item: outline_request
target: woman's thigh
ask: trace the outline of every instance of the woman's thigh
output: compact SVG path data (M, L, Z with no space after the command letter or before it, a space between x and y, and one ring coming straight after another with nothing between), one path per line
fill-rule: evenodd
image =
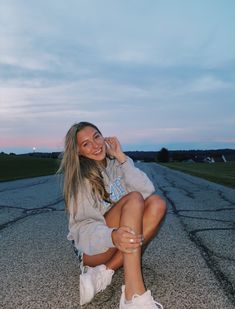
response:
M123 196L118 202L114 204L110 210L104 215L106 222L107 226L111 228L118 228L120 223L121 212L124 205L130 200L131 196L131 194L126 194L128 195ZM105 264L107 261L111 259L114 254L118 251L116 248L109 248L106 252L99 254L91 256L89 256L85 254L83 254L83 260L85 265L91 266L93 267L101 264Z
M144 206L144 201L142 196L141 193L137 192L134 191L127 194L120 199L105 215L106 224L110 227L114 227L116 228L120 227L120 222L122 211L124 206L130 207L138 207L139 209L139 205L143 203Z

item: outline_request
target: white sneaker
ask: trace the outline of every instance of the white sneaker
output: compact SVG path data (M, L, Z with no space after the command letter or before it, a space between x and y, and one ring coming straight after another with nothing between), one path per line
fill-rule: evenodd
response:
M80 305L83 305L90 302L98 292L103 291L111 282L114 271L110 269L107 269L105 265L104 266L103 264L95 267L90 267L88 266L82 267L82 273L80 276Z
M151 295L151 293L149 290L144 293L145 294L139 295L137 294L133 295L132 300L130 301L126 301L125 298L125 287L123 284L122 289L122 294L121 296L119 309L163 309L163 306L159 303L155 301Z

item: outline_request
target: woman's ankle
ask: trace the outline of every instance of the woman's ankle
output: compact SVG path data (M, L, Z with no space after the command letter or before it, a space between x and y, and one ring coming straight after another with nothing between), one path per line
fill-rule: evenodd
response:
M131 287L129 288L125 287L125 299L127 302L131 301L134 295L141 295L145 293L146 291L145 287L143 286L139 286L137 287Z

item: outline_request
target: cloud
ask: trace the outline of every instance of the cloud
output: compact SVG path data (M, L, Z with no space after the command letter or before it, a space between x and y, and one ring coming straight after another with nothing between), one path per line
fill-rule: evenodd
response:
M200 78L195 80L187 88L189 92L199 92L218 91L228 89L232 89L234 85L230 82L227 82L220 79L215 76L209 75L205 75L207 76L203 76Z
M37 138L38 144L54 147L57 142L59 146L62 138L71 124L80 120L88 120L100 126L106 135L118 135L127 145L156 145L156 141L171 143L172 140L184 144L191 141L231 141L231 134L235 112L234 102L235 94L234 84L235 80L234 67L235 62L234 25L234 2L229 1L225 4L221 2L190 2L182 0L170 6L164 1L137 2L133 7L133 2L87 1L71 0L67 1L43 0L32 4L25 0L20 1L12 0L8 2L0 2L0 124L0 134L4 136L4 140L13 142L15 137L25 145L32 140Z

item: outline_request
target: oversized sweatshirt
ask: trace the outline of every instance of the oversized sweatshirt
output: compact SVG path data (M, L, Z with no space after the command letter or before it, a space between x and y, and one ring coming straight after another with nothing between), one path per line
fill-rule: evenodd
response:
M115 227L112 228L108 227L105 221L104 214L113 206L105 201L94 199L91 186L88 180L86 182L85 191L79 190L78 195L77 206L75 214L70 210L68 240L73 240L76 248L80 253L84 253L88 255L93 255L105 252L110 248L115 247L112 241L111 233ZM121 164L115 159L107 159L107 165L105 169L102 173L106 190L110 193L110 197L112 201L116 202L123 196L130 192L136 191L142 194L143 198L145 199L151 195L155 190L154 186L146 174L135 166L131 158L126 157L126 162ZM69 209L72 210L74 206L74 201L72 198Z

